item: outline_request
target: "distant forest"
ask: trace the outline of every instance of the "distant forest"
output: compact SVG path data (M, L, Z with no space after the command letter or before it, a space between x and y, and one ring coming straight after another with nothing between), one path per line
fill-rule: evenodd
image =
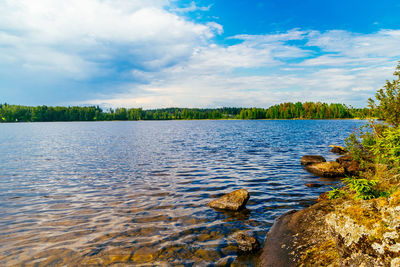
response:
M0 122L35 122L58 121L100 121L123 120L186 120L217 119L323 119L367 118L371 117L370 110L366 108L359 109L346 106L342 104L330 104L317 102L295 103L284 103L266 108L238 108L230 107L210 109L184 108L169 108L145 110L141 108L121 108L104 110L97 106L82 107L76 106L69 107L35 106L37 107L4 104L0 104Z

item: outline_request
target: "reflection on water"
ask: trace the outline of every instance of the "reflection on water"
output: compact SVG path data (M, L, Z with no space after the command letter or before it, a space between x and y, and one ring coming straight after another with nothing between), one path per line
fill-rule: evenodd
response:
M58 266L69 265L142 265L167 264L204 265L208 264L227 265L234 262L251 265L254 258L238 257L236 247L230 236L238 230L247 230L255 234L261 243L277 215L309 205L316 196L327 189L334 182L319 179L304 171L299 164L300 156L307 154L322 154L330 159L334 159L327 146L331 144L342 144L345 137L364 122L347 120L343 121L177 121L155 122L97 122L0 124L0 265ZM252 195L244 212L217 212L206 205L213 199L238 188L246 188ZM312 182L324 184L321 188L308 188L303 185Z

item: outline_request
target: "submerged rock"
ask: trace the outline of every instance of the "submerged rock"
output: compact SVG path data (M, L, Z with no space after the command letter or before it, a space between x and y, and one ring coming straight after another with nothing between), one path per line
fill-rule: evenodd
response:
M301 164L304 165L308 165L318 163L326 162L326 159L323 157L319 155L306 155L301 158Z
M313 164L305 166L305 169L315 175L323 177L331 178L342 177L345 175L345 171L344 167L340 164L336 162L330 161L332 162L325 162Z
M314 183L308 183L304 185L308 187L315 188L322 187L322 184Z
M345 148L341 146L333 145L328 146L331 147L332 147L331 152L334 153L339 154L343 154L347 153L347 152L346 148Z
M238 232L233 235L233 239L237 242L239 251L242 253L247 253L254 252L260 249L260 245L256 238L252 236L247 235L243 232Z
M223 196L213 201L208 204L211 208L218 209L237 211L244 208L246 204L250 197L248 191L245 189L240 189L235 191L234 191Z

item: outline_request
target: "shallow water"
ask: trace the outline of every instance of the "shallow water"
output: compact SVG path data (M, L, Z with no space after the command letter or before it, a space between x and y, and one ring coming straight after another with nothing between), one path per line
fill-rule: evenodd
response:
M364 122L353 120L322 121L306 120L280 121L156 121L134 122L85 122L0 124L0 266L26 265L31 266L122 265L213 265L228 265L235 262L247 265L255 264L252 257L237 257L236 248L230 237L237 230L246 230L253 234L262 242L276 217L285 212L310 205L319 194L327 190L335 181L319 179L303 170L299 163L301 156L308 154L320 154L330 159L336 158L329 151L328 144L343 144L345 137ZM208 201L239 188L246 188L251 196L245 211L236 213L215 211L207 206ZM308 188L303 185L310 182L323 184L321 188Z

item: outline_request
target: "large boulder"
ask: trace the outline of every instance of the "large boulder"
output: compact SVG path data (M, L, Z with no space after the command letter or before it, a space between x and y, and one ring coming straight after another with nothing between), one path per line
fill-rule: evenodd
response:
M329 162L325 162L308 165L305 166L305 169L313 174L317 176L330 178L343 177L344 177L345 173L345 170L343 166L337 162L331 161Z
M237 211L244 208L246 204L250 197L250 196L247 190L243 189L239 189L239 190L234 191L223 196L209 203L210 208L219 209Z
M339 154L343 154L347 153L347 152L346 148L345 148L341 146L333 145L328 146L332 148L331 151L333 153Z
M260 249L260 245L258 241L255 237L247 235L246 233L242 232L238 232L233 235L233 239L235 240L238 246L239 252L243 253L247 253L254 252Z
M301 158L301 164L304 165L308 165L318 163L326 162L326 159L323 157L319 155L306 155Z
M334 207L334 211L326 216L326 223L335 242L339 253L341 257L341 266L400 266L400 192L396 192L390 198L379 198L368 201L360 201L350 200Z
M316 204L308 208L298 211L292 211L285 214L278 218L270 230L265 241L257 266L267 267L276 266L294 267L297 266L339 266L338 264L340 259L334 243L325 222L325 216L334 207L326 201Z
M345 198L333 200L324 200L312 206L297 212L290 212L277 219L267 236L262 253L259 260L259 266L357 266L373 267L378 266L400 266L400 191L394 193L388 198L378 198L370 200L355 200L351 198Z

